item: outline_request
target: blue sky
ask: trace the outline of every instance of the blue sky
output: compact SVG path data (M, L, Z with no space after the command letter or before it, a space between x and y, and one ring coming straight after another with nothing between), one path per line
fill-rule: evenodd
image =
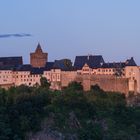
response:
M39 41L42 46L43 50L49 52L49 60L52 61L55 59L67 58L74 59L76 55L84 55L91 54L95 55L102 54L106 62L111 61L122 61L132 56L133 56L138 64L140 64L140 54L139 56L140 48L140 0L0 0L0 35L9 34L19 34L23 33L27 34L31 34L33 36L29 36L19 37L13 36L5 38L0 38L0 56L23 56L25 63L29 63L29 53L35 50L36 46Z

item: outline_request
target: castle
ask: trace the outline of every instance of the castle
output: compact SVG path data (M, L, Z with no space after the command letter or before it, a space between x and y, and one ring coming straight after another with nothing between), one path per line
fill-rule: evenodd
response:
M85 91L90 90L91 86L97 84L106 91L112 91L121 92L126 94L129 92L140 93L140 68L134 61L133 57L123 62L106 63L101 55L76 56L75 61L73 66L71 60L67 59L56 60L53 62L48 62L48 53L44 53L42 49L40 44L38 44L35 52L30 54L30 64L23 64L22 57L0 57L0 87L4 88L8 88L12 86L17 86L21 85L34 86L38 84L40 85L40 78L45 77L51 84L50 88L54 90L60 90L65 87L67 87L70 82L74 81L81 82Z

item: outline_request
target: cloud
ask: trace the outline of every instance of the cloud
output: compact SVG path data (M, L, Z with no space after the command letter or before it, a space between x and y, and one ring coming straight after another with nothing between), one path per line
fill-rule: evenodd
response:
M31 34L23 33L19 34L18 33L14 34L0 34L0 38L4 38L17 37L31 37L32 35Z

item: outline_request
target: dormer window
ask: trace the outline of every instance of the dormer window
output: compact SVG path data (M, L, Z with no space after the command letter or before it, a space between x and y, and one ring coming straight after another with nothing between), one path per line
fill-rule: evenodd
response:
M101 62L100 64L102 67L103 63L103 62Z

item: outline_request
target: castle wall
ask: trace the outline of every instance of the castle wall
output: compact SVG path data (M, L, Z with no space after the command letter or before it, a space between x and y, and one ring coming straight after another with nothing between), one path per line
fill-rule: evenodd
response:
M77 72L75 71L62 71L61 74L61 86L63 87L67 87L70 82L71 84L71 82L76 80Z
M140 92L140 68L138 67L126 67L125 72L125 78L120 77L120 78L117 77L112 75L90 74L78 74L78 72L76 71L62 71L58 69L53 69L49 71L44 71L43 75L42 76L47 78L48 80L51 84L51 89L57 89L59 90L64 87L67 87L69 83L70 83L73 81L81 82L83 86L85 91L91 90L90 89L92 85L94 85L98 84L103 90L108 91L114 91L118 92L127 93L130 91ZM0 86L6 88L13 85L18 86L23 84L29 86L33 86L37 83L40 84L40 79L42 77L38 74L31 74L30 71L17 71L5 70L1 70L0 73Z
M110 91L114 92L115 90L115 92L128 93L129 89L128 84L128 79L124 78L120 78L112 76L102 75L98 76L95 76L91 78L91 85L95 85L97 84L105 91Z
M129 90L128 79L124 78L118 78L114 76L104 75L77 75L76 81L81 82L82 82L85 92L86 91L90 90L91 86L94 85L98 84L102 89L106 91L119 92L124 93L128 93Z

